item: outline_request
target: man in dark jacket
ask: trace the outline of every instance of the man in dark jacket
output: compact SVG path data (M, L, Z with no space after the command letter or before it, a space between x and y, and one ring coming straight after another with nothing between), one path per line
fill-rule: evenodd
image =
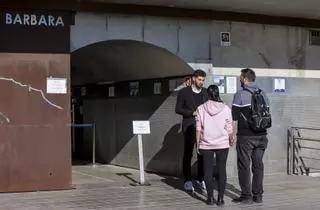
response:
M208 96L205 88L203 88L204 83L206 75L204 71L200 70L196 70L193 75L193 84L180 90L178 94L176 106L176 113L183 116L182 127L184 135L184 146L183 169L183 173L185 181L184 188L188 191L194 191L192 180L191 169L191 161L193 156L193 152L196 141L196 123L195 119L196 111L197 107L204 103L208 100ZM203 189L206 189L203 181L203 163L202 156L198 155L198 166L197 177L196 179Z

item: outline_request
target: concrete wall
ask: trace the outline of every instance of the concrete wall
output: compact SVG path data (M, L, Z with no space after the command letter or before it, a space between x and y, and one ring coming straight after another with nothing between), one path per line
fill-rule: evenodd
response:
M302 126L319 127L320 111L317 106L320 102L320 78L318 56L320 52L320 47L308 45L308 30L303 28L261 25L244 23L229 23L229 22L182 20L133 16L107 15L81 13L76 16L76 23L72 30L72 49L74 50L94 42L111 39L131 39L149 42L167 49L194 66L204 66L209 73L207 80L209 85L212 80L212 74L218 71L220 75L238 75L241 67L262 68L258 82L269 95L271 102L274 126L270 131L270 143L265 157L266 173L286 173L286 129L290 126ZM136 138L131 135L131 119L150 119L152 128L152 134L145 137L145 153L146 165L149 170L173 174L180 174L181 170L182 140L179 130L180 117L174 114L175 95L167 98L137 99L130 98L107 100L85 101L84 109L87 114L86 118L98 120L100 128L98 136L100 157L105 160L114 164L132 167L138 167ZM273 92L273 78L272 68L280 72L287 72L284 76L286 80L286 93L278 94ZM229 177L237 174L235 152L233 148L229 155L228 166ZM231 32L231 47L220 47L220 32ZM310 78L303 69L315 70L316 78ZM222 97L230 106L233 95L227 94ZM227 73L221 67L233 69ZM121 112L130 107L130 112ZM295 72L297 76L293 77L290 72ZM112 110L107 107L120 107ZM102 154L112 152L111 156ZM112 131L106 131L112 127ZM132 107L137 107L138 111ZM151 107L148 111L144 110Z
M317 64L317 55L320 51L319 47L315 46L309 46L308 41L308 29L303 28L265 25L235 22L211 21L207 21L184 19L176 19L123 15L84 13L77 13L75 20L75 24L72 28L71 33L71 50L73 51L87 45L102 41L117 39L127 39L148 42L167 49L183 59L188 63L211 64L215 67L236 67L251 66L257 68L278 68L319 69L319 64ZM220 32L231 32L232 47L221 47L220 42Z

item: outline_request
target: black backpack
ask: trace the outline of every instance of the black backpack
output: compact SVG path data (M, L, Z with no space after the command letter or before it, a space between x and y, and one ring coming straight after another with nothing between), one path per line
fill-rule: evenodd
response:
M253 91L246 88L244 88L244 90L250 92L252 95L251 100L250 115L249 119L246 119L243 115L244 118L248 123L251 129L256 132L264 132L264 131L272 126L272 120L271 115L269 111L269 107L267 105L262 93L261 89L257 89Z

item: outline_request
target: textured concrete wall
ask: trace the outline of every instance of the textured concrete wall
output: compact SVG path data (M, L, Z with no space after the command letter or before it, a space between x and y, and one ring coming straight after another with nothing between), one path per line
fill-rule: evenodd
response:
M149 42L169 50L189 63L198 63L207 66L213 65L213 68L207 79L212 82L212 75L217 67L238 68L249 66L253 68L265 68L264 77L258 79L258 83L270 95L274 125L269 134L270 142L265 158L266 164L266 173L286 173L286 129L290 126L303 126L320 127L319 121L320 113L318 106L320 99L320 80L304 77L303 69L320 70L318 59L320 47L310 46L308 42L308 29L290 27L259 25L255 24L208 21L181 20L133 16L107 15L80 13L76 16L76 23L72 30L72 49L74 50L94 42L113 39L131 39ZM145 137L145 160L148 170L172 174L180 174L183 143L179 127L180 118L174 112L175 96L171 96L165 99L152 98L101 100L85 102L85 111L88 119L96 118L99 122L98 135L100 158L107 162L119 165L134 167L138 167L136 138L131 135L131 119L147 119L151 121L152 134ZM295 78L286 78L286 93L278 94L273 92L273 75L268 75L268 69L301 69L302 74ZM236 155L233 148L229 155L228 166L229 177L237 175L236 164ZM220 47L220 32L231 32L231 47ZM231 106L232 95L228 94L223 96L226 102ZM241 73L236 70L235 75ZM125 112L126 107L130 110Z
M73 51L87 45L102 41L117 39L127 39L148 42L167 49L189 63L202 63L211 64L215 67L236 67L251 66L257 68L278 68L319 69L319 65L317 61L320 48L316 46L310 46L308 43L308 29L295 27L274 26L235 22L213 21L207 21L184 19L176 19L121 15L85 13L77 13L75 20L75 24L72 28L71 33L71 50ZM220 32L231 32L231 47L221 47L220 42Z

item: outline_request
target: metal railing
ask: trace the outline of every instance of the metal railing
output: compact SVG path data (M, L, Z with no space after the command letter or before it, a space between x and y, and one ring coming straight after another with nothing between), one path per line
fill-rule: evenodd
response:
M320 128L295 127L288 128L288 149L287 168L288 174L293 175L304 175L308 176L312 173L320 172L320 147L317 147L313 145L311 147L310 145L306 146L305 145L306 142L312 142L320 145L320 135L312 138L308 137L304 137L303 131L312 132L320 132ZM319 167L312 167L307 164L310 161L316 162L316 166L319 166ZM310 151L314 151L312 152L317 154L316 155L310 156ZM314 156L318 158L312 157ZM306 152L309 151L309 155L308 152Z

